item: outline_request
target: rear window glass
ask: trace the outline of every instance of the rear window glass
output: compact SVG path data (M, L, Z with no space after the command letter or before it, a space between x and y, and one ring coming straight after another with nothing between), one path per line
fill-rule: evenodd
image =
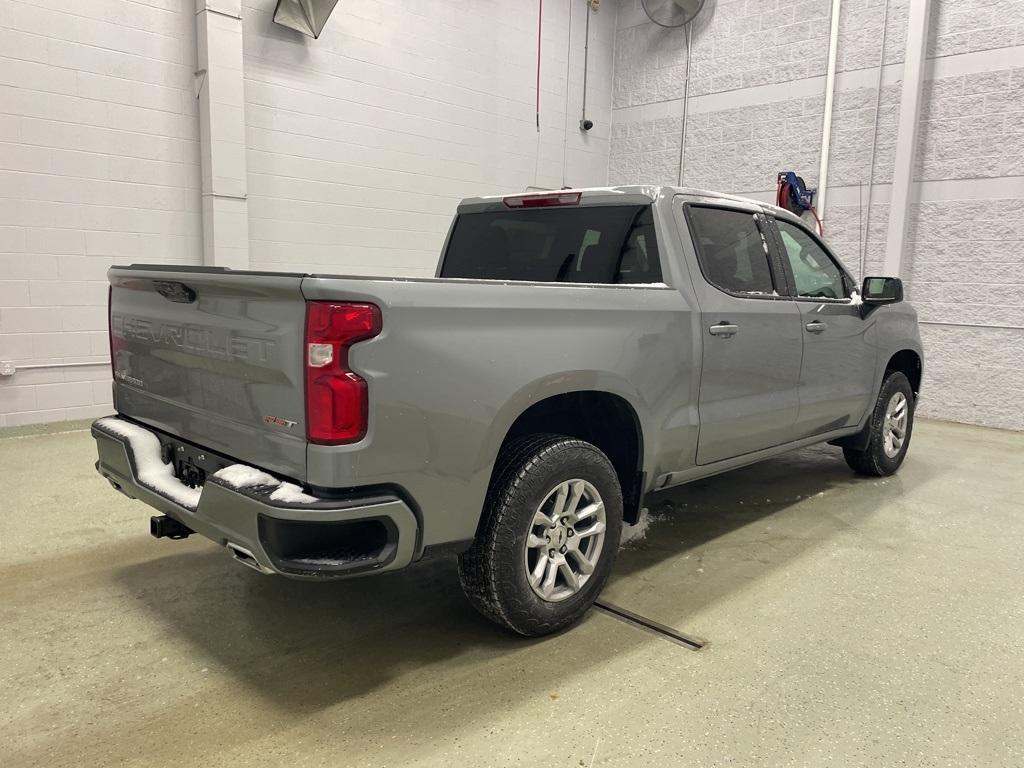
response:
M659 283L662 279L658 248L650 206L590 206L586 207L515 210L462 214L457 218L443 262L441 277L542 282L589 283Z

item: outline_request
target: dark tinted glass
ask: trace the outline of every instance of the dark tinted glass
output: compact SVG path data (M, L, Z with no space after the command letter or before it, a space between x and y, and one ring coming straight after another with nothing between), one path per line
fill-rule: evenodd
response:
M745 212L707 207L690 207L689 214L695 243L701 268L705 278L715 286L733 293L770 294L774 291L766 245L753 215Z
M596 283L654 283L662 280L658 249L650 206L590 206L586 207L532 209L463 214L458 217L445 256L441 273L442 277L549 282Z

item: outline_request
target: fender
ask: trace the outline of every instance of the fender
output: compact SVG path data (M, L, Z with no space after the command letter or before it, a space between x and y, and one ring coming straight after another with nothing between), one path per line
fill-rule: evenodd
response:
M638 419L643 445L641 446L645 460L650 455L649 434L650 412L648 406L630 383L617 375L605 371L591 370L580 370L569 372L554 373L529 383L516 392L497 412L482 447L481 454L486 462L489 475L502 444L515 421L532 406L551 397L576 392L600 392L618 396L629 404Z

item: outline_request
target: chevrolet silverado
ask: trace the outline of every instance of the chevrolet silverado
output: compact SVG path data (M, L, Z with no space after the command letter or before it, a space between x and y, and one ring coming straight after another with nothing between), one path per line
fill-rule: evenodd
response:
M572 624L592 605L614 564L623 525L637 521L646 495L815 443L838 444L854 472L881 477L897 470L908 450L922 371L922 350L915 316L896 277L867 277L860 286L815 232L786 210L747 199L685 188L633 186L467 199L459 205L433 278L361 277L146 265L110 269L110 332L115 414L94 422L98 471L118 490L155 508L150 531L173 539L201 533L259 572L313 580L400 570L429 554L456 553L463 587L471 603L490 619L522 635L544 635Z

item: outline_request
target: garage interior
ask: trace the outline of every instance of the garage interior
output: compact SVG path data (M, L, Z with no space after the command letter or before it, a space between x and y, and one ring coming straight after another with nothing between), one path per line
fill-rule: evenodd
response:
M1024 521L1024 4L1019 0L706 0L339 1L203 0L185 4L155 0L2 0L0 16L0 469L5 490L0 516L0 755L2 765L503 765L1019 765L1024 763L1024 602L1020 595ZM468 196L621 184L679 185L792 204L817 227L854 275L899 275L917 312L926 355L913 447L899 474L878 481L852 475L835 446L817 446L651 496L642 522L630 529L599 607L564 634L532 641L502 633L475 614L458 591L454 561L442 558L372 579L316 584L260 576L200 537L174 542L149 538L149 508L117 495L97 473L89 421L112 412L105 272L113 265L151 263L350 275L432 276L456 203Z

